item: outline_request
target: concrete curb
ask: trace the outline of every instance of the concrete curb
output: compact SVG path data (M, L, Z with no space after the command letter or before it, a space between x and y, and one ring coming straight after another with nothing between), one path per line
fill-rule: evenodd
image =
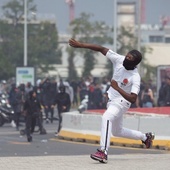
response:
M100 136L96 135L89 134L85 134L74 132L63 130L61 130L59 136L57 136L61 139L69 140L73 141L82 142L92 143L99 144L100 142ZM145 148L145 146L140 142L142 141L138 141L130 139L121 138L111 137L110 144L112 146L117 146L132 147L141 148ZM157 149L166 150L170 150L170 140L165 140L165 139L163 140L154 140L153 143L152 148Z
M63 125L58 137L62 139L75 141L99 144L100 142L100 131L101 115L97 114L80 114L76 111L71 112L63 113ZM163 116L151 117L140 115L138 117L134 116L129 116L129 115L124 117L124 121L125 127L138 130L145 132L149 129L154 132L156 133L156 135L152 148L157 149L166 150L170 150L170 141L169 130L168 130L170 125L169 124L170 118L164 117ZM131 147L144 148L145 146L141 143L143 142L131 139L112 137L111 136L110 145L120 146Z

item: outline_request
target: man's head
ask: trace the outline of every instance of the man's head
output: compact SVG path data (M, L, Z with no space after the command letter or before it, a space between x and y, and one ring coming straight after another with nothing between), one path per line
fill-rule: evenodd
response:
M36 98L36 91L32 90L29 92L29 98L31 99Z
M137 50L132 50L128 52L123 62L123 66L128 70L132 70L141 62L142 58L142 54Z

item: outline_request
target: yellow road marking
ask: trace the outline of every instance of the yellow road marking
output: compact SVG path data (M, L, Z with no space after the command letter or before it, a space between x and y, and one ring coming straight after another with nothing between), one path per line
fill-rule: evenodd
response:
M19 145L30 145L30 143L28 142L19 142L13 141L9 141L9 143Z

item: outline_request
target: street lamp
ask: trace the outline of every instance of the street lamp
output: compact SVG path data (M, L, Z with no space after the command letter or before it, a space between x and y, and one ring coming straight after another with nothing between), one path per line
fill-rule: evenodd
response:
M24 66L27 66L27 0L24 0Z
M138 40L137 47L138 51L141 51L141 0L139 0L138 3ZM142 76L143 76L142 73L141 63L139 63L138 68L139 72L141 75Z
M114 52L117 52L117 0L114 0L114 11L113 9L114 13L114 23L113 21L114 25L113 28L114 26L114 35L112 36L114 36L113 40L114 46Z
M138 49L140 52L141 48L141 0L139 0L138 3L138 44L137 42L138 46Z

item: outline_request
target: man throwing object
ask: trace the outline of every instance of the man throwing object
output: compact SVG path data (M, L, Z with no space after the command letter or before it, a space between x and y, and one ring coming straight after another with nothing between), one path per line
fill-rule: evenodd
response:
M105 112L102 117L100 145L100 149L97 149L97 153L91 154L91 158L98 161L102 163L107 163L107 155L110 144L111 133L114 136L133 139L140 140L145 144L146 148L150 148L152 146L152 142L154 138L154 134L152 132L144 133L134 130L128 129L123 127L123 114L127 112L131 105L131 103L135 103L140 89L140 83L141 79L137 69L137 65L141 62L142 58L142 54L136 50L132 50L128 52L126 56L120 55L105 47L98 45L80 42L73 39L69 39L69 45L75 48L84 48L99 52L108 58L113 64L114 71L113 74L110 87L107 92L108 96L107 110Z

